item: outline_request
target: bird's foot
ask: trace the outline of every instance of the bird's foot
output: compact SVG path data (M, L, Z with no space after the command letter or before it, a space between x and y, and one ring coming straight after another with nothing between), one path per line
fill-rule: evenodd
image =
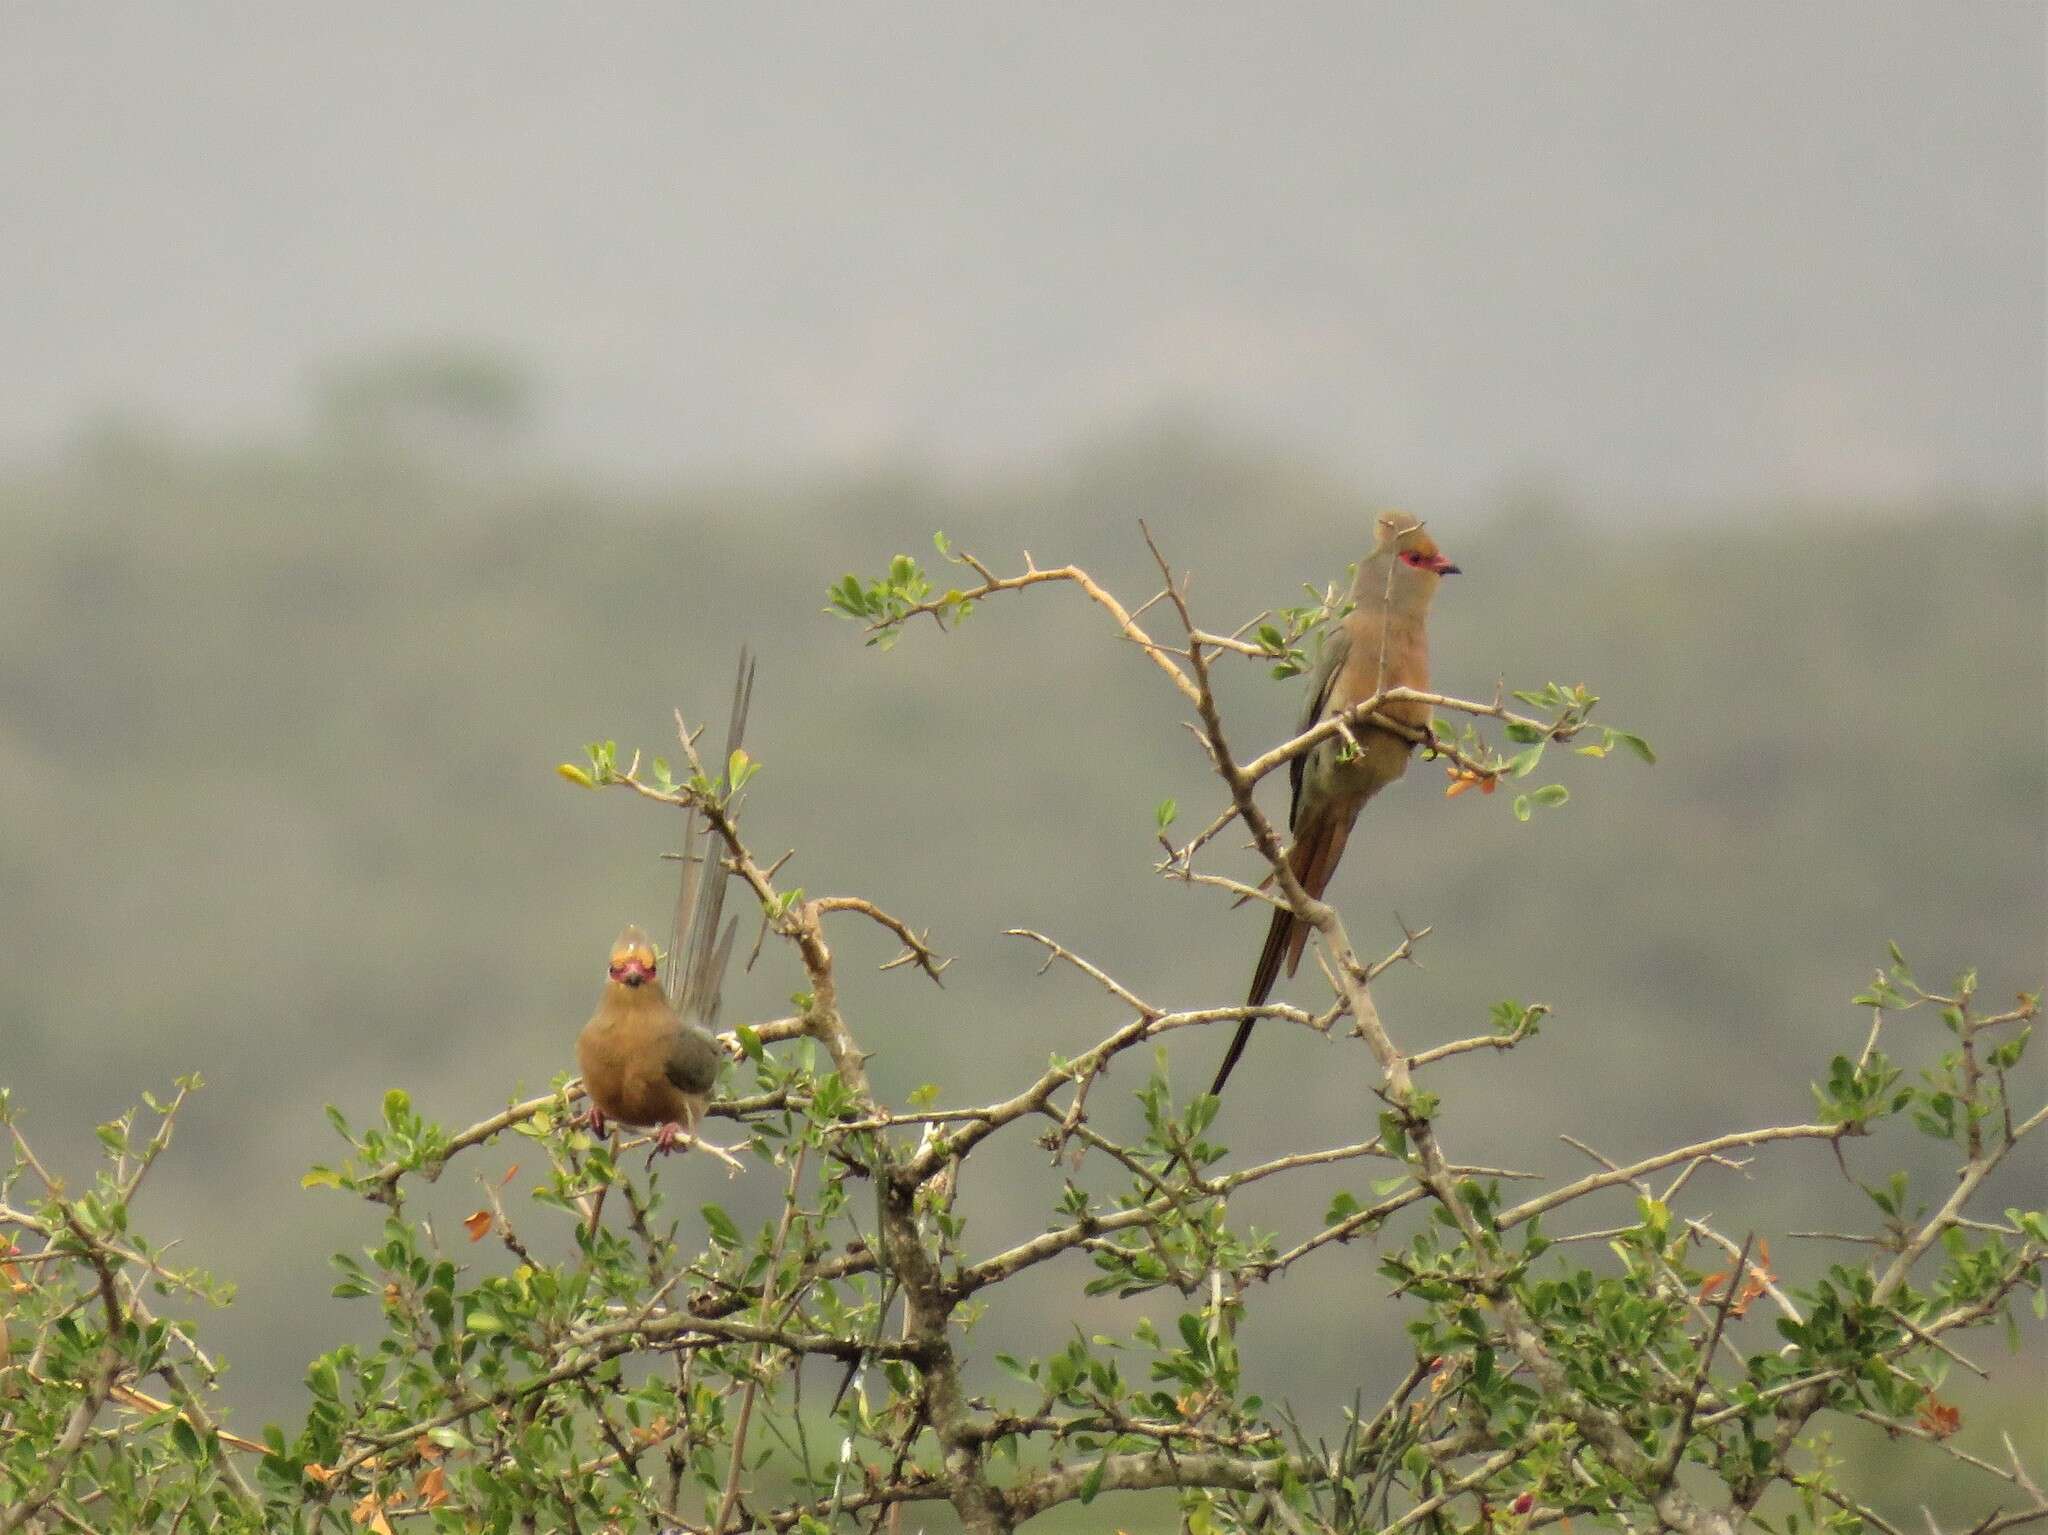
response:
M683 1150L697 1143L694 1135L680 1124L672 1121L657 1125L649 1138L650 1144L646 1165L651 1172L658 1156Z
M651 1170L657 1156L665 1152L694 1149L704 1152L725 1165L730 1176L737 1176L744 1168L731 1149L704 1140L693 1131L676 1122L666 1122L656 1127L650 1138L651 1146L648 1157L648 1165Z
M608 1118L600 1109L592 1105L584 1112L574 1117L570 1122L573 1127L586 1128L592 1135L601 1140L608 1136L610 1129Z

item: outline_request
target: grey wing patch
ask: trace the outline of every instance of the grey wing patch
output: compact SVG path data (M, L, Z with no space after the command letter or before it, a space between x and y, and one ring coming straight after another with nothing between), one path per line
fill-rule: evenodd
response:
M715 1085L725 1060L724 1052L707 1032L684 1023L671 1043L666 1064L667 1079L681 1092L707 1097Z
M1322 718L1336 679L1347 657L1351 642L1349 628L1341 623L1328 635L1315 671L1311 676L1308 698L1298 723L1297 734L1310 729ZM1290 760L1289 767L1291 791L1289 822L1290 831L1296 828L1307 761L1311 753L1303 753Z

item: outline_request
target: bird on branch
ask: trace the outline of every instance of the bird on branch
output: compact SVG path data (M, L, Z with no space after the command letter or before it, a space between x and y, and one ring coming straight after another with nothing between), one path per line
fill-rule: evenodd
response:
M651 940L638 926L628 925L612 947L598 1008L579 1035L577 1049L593 1132L603 1137L611 1120L655 1130L656 1149L669 1152L695 1136L726 1057L714 1035L721 1002L721 988L737 927L737 917L718 933L728 873L715 846L709 846L702 818L692 811L669 953L670 977L666 993L659 981L657 955ZM741 743L753 679L753 664L743 649L724 762L730 764Z
M1396 511L1377 518L1373 551L1359 563L1350 598L1353 607L1330 637L1312 674L1298 734L1391 688L1427 689L1430 680L1426 628L1428 609L1443 576L1460 573L1417 519ZM1289 869L1310 899L1320 900L1344 852L1361 808L1405 772L1414 743L1391 731L1363 722L1327 737L1291 760L1290 846L1285 855ZM1275 909L1247 997L1247 1007L1263 1005L1277 979L1283 958L1290 977L1296 972L1311 927L1285 905ZM1425 732L1432 718L1428 704L1391 700L1373 712ZM1220 1093L1246 1046L1254 1019L1242 1019L1209 1091Z

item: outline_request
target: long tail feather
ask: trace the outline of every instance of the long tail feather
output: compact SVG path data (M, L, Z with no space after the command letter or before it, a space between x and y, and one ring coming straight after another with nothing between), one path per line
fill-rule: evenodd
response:
M1276 908L1247 996L1246 1006L1258 1006L1264 1002L1277 978L1281 960L1293 922L1292 912ZM1247 1045L1254 1019L1246 1018L1241 1020L1223 1059L1210 1089L1212 1095L1220 1094Z
M1298 875L1305 891L1314 899L1321 899L1345 850L1355 819L1350 816L1333 816L1324 829L1307 870ZM1310 932L1308 924L1293 922L1287 957L1287 973L1291 978L1296 972Z
M1287 855L1289 866L1305 891L1313 898L1320 899L1343 853L1357 811L1346 813L1341 809L1332 814L1308 816ZM1288 975L1295 974L1310 928L1285 907L1274 910L1263 948L1248 991L1246 1007L1263 1005L1277 979L1284 956ZM1245 1050L1255 1019L1242 1019L1225 1054L1209 1092L1219 1095Z
M683 847L680 854L681 876L677 901L673 914L666 959L668 971L668 993L671 1006L679 1008L685 991L688 971L686 948L692 937L691 927L701 886L704 862L705 832L700 820L692 813L688 818Z
M1288 948L1288 938L1298 926L1291 910L1277 906L1271 923L1266 928L1266 948L1260 949L1260 961L1251 973L1251 989L1245 993L1245 1007L1256 1007L1265 1001L1280 976L1280 960ZM1296 880L1306 880L1321 836L1321 827L1309 824L1286 851L1286 861ZM1217 1067L1217 1080L1208 1087L1209 1093L1221 1093L1251 1037L1251 1019L1247 1018L1237 1025L1237 1034L1231 1035L1231 1047L1223 1053L1223 1064Z
M675 917L671 952L679 957L672 966L673 1005L681 1016L708 1029L714 1026L720 1009L723 974L729 960L737 919L721 935L719 929L728 875L701 819L693 815L684 850L682 881ZM718 765L728 771L731 757L741 747L756 665L743 646L723 761Z

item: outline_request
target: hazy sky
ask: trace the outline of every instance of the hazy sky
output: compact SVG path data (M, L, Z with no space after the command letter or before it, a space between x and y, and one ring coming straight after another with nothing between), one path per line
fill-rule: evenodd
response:
M2039 5L1091 6L7 5L0 26L0 455L39 451L99 406L127 405L212 434L292 425L319 360L427 337L499 343L545 381L545 452L631 474L740 463L804 467L912 454L966 467L1021 461L1166 406L1197 406L1416 504L1484 497L1514 477L1546 475L1603 507L1776 496L1886 499L1946 488L2033 492L2044 484L2044 8Z

